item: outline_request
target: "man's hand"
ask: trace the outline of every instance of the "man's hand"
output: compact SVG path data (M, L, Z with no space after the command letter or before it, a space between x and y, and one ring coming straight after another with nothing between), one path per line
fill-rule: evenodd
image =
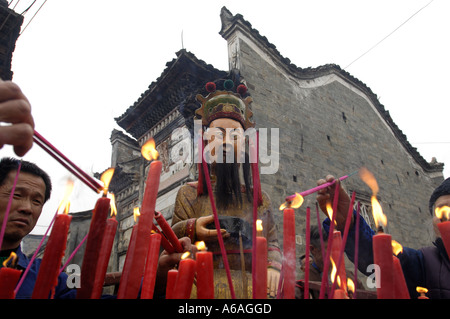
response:
M340 231L344 229L350 203L350 198L341 185L339 180L336 180L336 183L340 183L338 187L339 190L336 220L337 224L336 229ZM318 191L317 200L320 207L323 212L331 219L328 215L326 207L327 202L333 205L334 196L336 187L336 184L332 184L332 185ZM325 179L321 179L317 181L317 185L321 185L325 183L335 181L335 177L331 175L327 175ZM352 219L351 223L354 221Z
M10 81L0 82L0 122L11 124L4 126L0 126L0 149L6 144L13 145L15 153L19 156L24 156L33 145L34 121L31 112L31 106L28 100L17 85Z

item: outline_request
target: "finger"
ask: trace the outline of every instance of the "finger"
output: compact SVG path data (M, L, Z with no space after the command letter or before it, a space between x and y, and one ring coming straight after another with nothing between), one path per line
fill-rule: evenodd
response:
M333 182L335 179L336 178L332 175L327 175L326 177L326 181L329 182Z
M14 100L9 100L5 102L0 103L0 122L5 122L14 124L19 123L26 123L30 125L34 128L34 123L33 118L31 114L31 107L27 100L21 99L16 99Z
M4 126L0 126L0 145L8 144L10 145L14 145L14 150L17 155L22 156L26 154L33 144L33 136L34 130L30 125L26 124L14 124L16 125Z
M4 82L0 82L0 103L5 101L17 99L24 99L28 101L26 97L23 93L18 85L13 82L9 81L2 81Z

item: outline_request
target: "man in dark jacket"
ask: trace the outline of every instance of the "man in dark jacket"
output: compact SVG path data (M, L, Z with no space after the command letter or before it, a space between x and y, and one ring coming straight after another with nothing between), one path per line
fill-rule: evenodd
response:
M400 260L409 292L411 298L415 299L419 295L416 291L417 286L428 288L427 296L432 299L450 299L450 265L449 258L438 230L436 226L435 229L437 237L432 246L422 248L417 250L403 246L403 252L397 256ZM359 232L359 240L358 269L363 273L369 276L373 274L368 271L368 266L373 264L373 255L372 238L375 233L361 216ZM447 178L440 186L436 188L430 198L429 204L430 212L433 216L433 224L436 225L440 220L434 216L434 209L439 207L450 206L450 178ZM350 201L348 196L340 185L339 194L339 205L336 219L339 227L344 227ZM355 231L354 222L356 214L354 210L348 236L345 251L349 259L354 262L355 237ZM320 190L317 199L321 206L334 197L335 185ZM327 176L326 180L319 180L318 185L322 184L326 182L334 181L334 176ZM327 218L323 223L325 230L329 231L330 220Z

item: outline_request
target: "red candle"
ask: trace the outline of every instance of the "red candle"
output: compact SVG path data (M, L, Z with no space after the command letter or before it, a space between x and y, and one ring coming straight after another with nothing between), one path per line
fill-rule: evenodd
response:
M304 289L304 299L309 299L309 272L310 266L309 262L310 248L310 207L307 207L306 211L306 215L305 246L305 268Z
M37 277L32 295L32 299L45 299L49 298L51 292L57 283L57 280L62 259L65 251L68 231L72 217L66 214L57 214L51 233L47 243Z
M105 234L106 222L108 216L110 204L110 199L106 197L100 197L97 201L93 211L85 249L81 271L80 285L81 285L77 292L77 299L90 299L93 291L96 274L103 238Z
M93 289L91 297L92 299L96 299L100 298L103 290L103 286L106 273L110 257L112 247L117 229L118 223L114 215L113 217L107 220L106 225L105 234L103 238L97 267Z
M283 259L283 274L284 278L283 291L283 295L284 299L294 299L295 297L296 264L295 229L295 213L294 209L290 208L285 208L283 212Z
M257 219L257 226L256 249L256 263L254 280L253 285L253 299L266 299L267 297L267 260L267 256L268 252L267 247L267 242L266 238L262 234L262 221Z
M339 289L335 289L333 296L333 299L348 299L347 295L344 289L338 288Z
M191 292L196 270L196 261L190 258L185 258L180 261L178 274L173 291L173 299L189 299ZM189 255L188 251L186 255Z
M437 224L437 226L441 235L442 240L444 244L444 246L447 252L448 256L450 256L450 221L445 221Z
M22 272L23 271L11 268L4 267L0 269L0 299L14 299L15 295L14 290Z
M179 253L183 252L183 249L177 237L173 231L171 227L160 212L156 212L155 214L155 218L163 233L171 244L175 250L175 251Z
M410 299L409 291L408 290L404 276L401 265L400 260L395 256L393 256L393 269L394 275L393 273L395 284L394 282L395 292L395 298L398 299Z
M169 270L167 275L166 292L166 299L173 299L173 292L176 281L178 274L178 270L174 269L170 270Z
M162 166L162 161L155 160L150 164L139 219L136 232L136 241L134 249L130 257L130 273L126 275L126 280L122 283L124 291L123 298L133 299L137 298L141 284L146 258L150 243L150 238L154 215L157 196L159 187L160 177ZM155 149L154 139L150 139L141 149L142 155L147 159L157 158L158 155Z
M444 206L436 207L435 209L435 213L436 217L440 219L441 222L437 224L444 246L449 257L450 255L450 220L449 222L450 214L450 207L445 205Z
M152 299L154 291L156 277L156 273L158 264L160 248L161 244L161 234L155 233L151 235L148 253L147 254L147 259L145 269L144 277L142 285L141 295L141 299Z
M213 262L213 256L211 252L205 251L198 251L196 254L196 262L197 270L196 268L197 276L197 299L214 299L214 285Z
M380 271L380 278L377 278L377 295L378 299L392 299L395 297L394 292L395 291L394 286L393 264L392 241L392 237L380 231L375 235L373 237L373 250L374 264L379 267Z
M131 272L131 261L135 246L136 240L137 229L137 225L134 225L132 231L126 257L122 271L122 275L121 275L119 287L117 295L117 299L122 299L126 298L126 284L128 281L128 277Z
M11 267L15 266L17 260L17 256L13 251L9 258L3 262L3 266L0 270L0 299L15 299L15 288L18 282L22 272L23 271L7 267L8 262L12 259Z
M333 231L333 236L331 253L331 257L335 263L337 265L338 265L341 254L342 241L341 232L337 230ZM341 283L340 287L344 290L344 293L347 289L346 284L347 280L345 267L345 263L342 260L337 271L337 276L341 277L340 278Z

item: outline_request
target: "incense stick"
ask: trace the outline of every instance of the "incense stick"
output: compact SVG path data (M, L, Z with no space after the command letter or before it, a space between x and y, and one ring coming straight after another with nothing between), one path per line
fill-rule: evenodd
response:
M67 169L89 187L96 192L99 193L103 190L103 186L98 183L97 181L82 170L70 160L46 139L36 131L34 131L33 141L37 144L45 151Z
M226 252L221 231L220 230L220 223L218 218L218 214L216 209L212 187L210 178L209 171L206 160L203 153L203 136L200 136L202 145L201 151L203 171L208 191L211 207L213 212L214 222L217 232L218 239L219 245L221 251L225 269L226 271L230 292L232 299L236 299L232 280L231 275L230 269Z
M353 206L355 199L356 193L353 191L351 202L349 206L349 210L348 210L346 222L344 230L342 242L339 253L339 257L337 263L336 269L337 269L336 273L336 277L337 277L341 264L342 263L344 259L343 257L346 243L348 235L351 219L353 210ZM332 284L331 290L329 295L331 299L332 298L333 298L337 280L334 280Z
M320 190L333 185L334 183L335 185L336 180L331 181L333 182L328 182L323 184L307 190L299 193L302 197L312 194ZM358 170L355 171L347 175L344 175L337 180L342 181L350 177L358 172ZM286 197L286 201L292 201L294 197L295 199L296 194L294 194Z
M333 237L334 225L337 213L337 208L339 193L339 185L340 184L336 183L333 202L333 215L330 221L330 228L328 234L328 242L327 246L326 257L324 261L324 265L320 292L319 299L324 299L326 287L328 287L328 271L330 263L330 259ZM333 297L328 296L329 299Z
M8 221L9 214L11 207L18 179L21 168L22 162L20 159L18 166L16 176L15 176L13 184L9 198L4 216L4 217L0 233L0 251L2 246L2 245L7 223Z

